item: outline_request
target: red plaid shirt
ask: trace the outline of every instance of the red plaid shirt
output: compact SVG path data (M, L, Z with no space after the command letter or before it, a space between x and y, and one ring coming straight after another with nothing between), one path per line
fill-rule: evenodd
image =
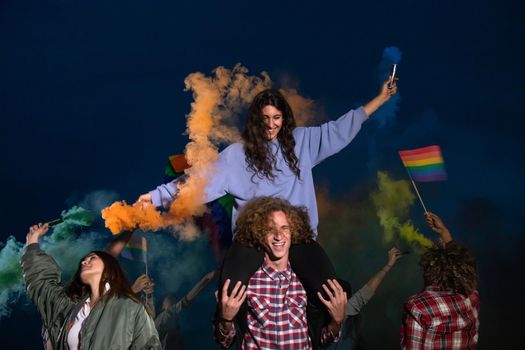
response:
M427 350L438 349L474 349L478 341L479 313L479 294L475 290L468 298L460 294L447 291L441 291L434 287L427 287L424 291L410 297L405 304L403 322L401 329L401 349L423 349Z
M247 291L248 312L247 316L248 330L244 336L241 348L250 350L255 349L311 349L312 347L308 331L306 315L307 295L301 283L289 264L286 270L279 272L265 262L250 279ZM228 334L220 334L218 341L220 345L227 348L231 345L236 334L234 327ZM322 332L321 343L326 345L338 340L339 335L335 336L325 327Z

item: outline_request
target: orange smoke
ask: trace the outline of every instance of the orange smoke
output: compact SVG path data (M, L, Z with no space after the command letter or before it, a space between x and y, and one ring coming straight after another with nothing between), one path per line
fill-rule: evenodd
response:
M142 207L140 204L128 205L122 201L114 203L110 206L102 210L102 217L105 221L106 227L115 235L123 231L133 230L137 228L145 230L152 230L163 225L163 218L158 211L157 212L153 206L146 206Z
M190 240L195 238L199 233L192 221L192 217L201 215L206 211L205 200L205 192L209 179L213 178L213 165L218 156L218 144L241 141L240 132L235 126L236 117L247 107L257 93L272 86L272 81L266 72L262 72L260 77L248 75L248 69L237 63L233 69L227 69L221 66L216 68L210 77L200 72L189 74L184 81L186 91L192 91L194 99L190 112L187 116L187 133L190 140L185 149L185 157L190 167L184 170L188 180L178 185L178 192L167 213L161 214L150 207L141 209L140 205L129 206L122 202L117 202L103 210L103 217L106 221L106 225L113 233L136 228L153 231L170 227L176 230L182 239ZM289 89L282 92L290 99L290 104L304 117L310 118L313 101L299 96L296 90Z

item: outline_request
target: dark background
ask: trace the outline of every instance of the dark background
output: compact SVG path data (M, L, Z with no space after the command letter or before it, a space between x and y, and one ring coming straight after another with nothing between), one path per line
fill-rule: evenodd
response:
M525 8L523 1L441 1L281 2L108 1L5 1L0 1L0 127L1 243L11 234L23 242L28 225L51 218L95 189L113 191L129 202L161 182L167 155L180 152L186 143L185 116L190 110L191 93L183 91L183 79L195 70L208 74L219 65L231 68L240 61L254 75L266 70L275 82L292 82L301 94L315 100L330 120L374 96L378 90L378 67L385 47L396 46L403 52L399 70L399 111L384 126L371 119L354 142L340 154L322 163L315 171L317 184L326 187L332 201L347 214L338 217L353 235L334 244L333 228L321 219L320 240L334 257L337 267L357 288L386 261L386 248L377 237L373 239L358 229L371 225L378 231L376 217L365 209L352 210L352 204L366 208L377 170L386 170L395 178L406 178L396 150L440 144L450 180L421 187L429 208L443 217L457 239L471 247L479 261L481 304L480 349L518 348L523 308L521 281L524 247L523 125ZM363 344L370 349L396 348L403 299L420 288L416 256L410 256L388 277L377 296L363 312ZM21 300L10 316L0 319L1 348L40 349L40 322L34 308ZM191 348L212 347L210 325L213 288L208 288L182 321ZM199 251L199 257L209 249L202 241L178 244L177 252ZM193 282L213 266L213 259L205 259L196 269ZM410 217L425 232L417 202ZM177 285L178 293L191 285L189 277L185 285Z

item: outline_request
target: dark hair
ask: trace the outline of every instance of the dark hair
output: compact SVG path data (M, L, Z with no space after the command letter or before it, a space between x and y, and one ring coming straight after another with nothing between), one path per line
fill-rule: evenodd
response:
M265 239L269 229L268 222L269 217L273 212L280 211L284 212L289 222L291 234L292 243L305 243L311 241L313 236L313 232L310 225L308 213L305 208L292 206L289 202L283 199L263 196L254 198L245 204L240 211L236 223L234 240L243 244L260 249L265 246Z
M286 163L296 176L300 178L300 171L298 167L298 160L294 150L295 146L295 140L293 136L293 131L296 125L292 109L282 94L278 91L274 89L268 89L262 91L255 96L249 108L248 115L245 128L242 134L246 159L248 169L252 170L257 177L261 178L265 177L272 180L275 176L273 170L279 171L281 169L274 169L276 165L275 155L271 151L271 147L266 137L266 127L262 113L262 109L266 106L270 105L281 111L283 120L282 126L277 136Z
M132 290L130 285L117 259L106 252L102 251L92 251L80 260L78 268L70 283L66 286L66 292L72 299L76 301L80 300L90 293L90 286L83 283L80 276L81 272L81 264L84 259L91 254L94 254L100 258L104 264L104 268L99 286L99 291L102 296L101 300L107 301L113 297L128 298L140 303L142 303ZM110 284L110 289L108 292L104 293L106 283Z
M435 244L431 247L427 249L420 259L420 265L423 269L423 275L425 287L430 286L435 286L444 290L448 290L468 296L477 288L477 283L476 260L469 250L455 241L451 241L444 246L440 244Z

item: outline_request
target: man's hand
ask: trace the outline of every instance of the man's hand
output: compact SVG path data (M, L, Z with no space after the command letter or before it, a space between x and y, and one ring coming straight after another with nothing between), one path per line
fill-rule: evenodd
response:
M228 294L228 288L230 284L230 279L227 279L223 286L221 298L220 303L220 316L223 320L232 321L237 314L241 306L246 298L246 286L242 285L240 281L238 281L232 291L230 297Z
M452 239L452 238L448 229L444 224L440 217L435 214L431 212L427 212L424 214L427 224L431 229L439 234L443 244L449 243Z
M38 243L40 238L41 237L47 232L49 228L48 224L41 225L43 224L39 223L38 225L34 225L29 228L29 231L26 236L26 245L29 245L33 243Z
M326 284L321 285L329 297L329 300L324 299L321 293L317 292L318 296L321 301L327 308L327 310L330 315L332 319L332 323L335 323L334 326L337 326L337 330L332 328L332 331L339 332L339 329L345 317L345 308L347 301L347 295L339 283L335 279L331 280L330 279L326 281L330 288L328 288Z

